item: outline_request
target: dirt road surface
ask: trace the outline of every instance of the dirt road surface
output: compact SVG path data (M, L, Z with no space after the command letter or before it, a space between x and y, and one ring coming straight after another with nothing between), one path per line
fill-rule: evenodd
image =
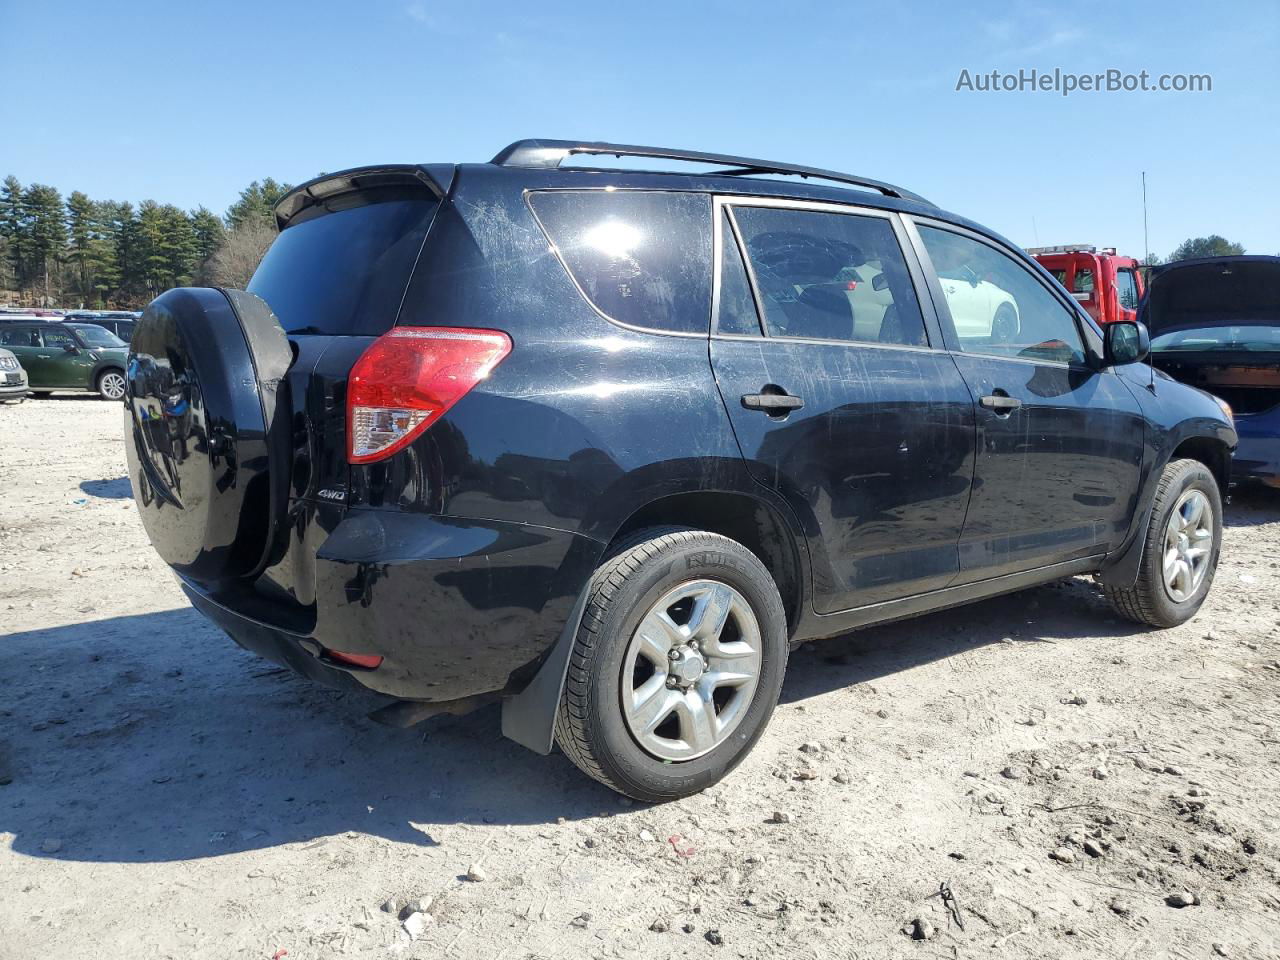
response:
M696 798L656 808L629 804L584 778L559 754L542 759L501 738L496 708L397 732L366 720L371 702L314 687L242 651L188 608L169 571L150 550L129 497L118 404L68 397L0 407L0 958L287 958L938 957L1280 957L1280 494L1235 494L1217 583L1201 615L1177 630L1149 632L1114 618L1091 581L1078 580L809 646L795 653L779 710L756 751L726 782ZM383 904L426 906L416 940Z

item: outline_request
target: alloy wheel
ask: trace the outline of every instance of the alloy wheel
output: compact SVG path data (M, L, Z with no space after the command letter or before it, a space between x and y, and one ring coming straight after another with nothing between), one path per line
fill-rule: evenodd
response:
M125 396L126 384L124 376L116 372L108 372L101 377L99 384L99 389L102 396L109 400L120 400Z
M726 583L710 580L695 580L668 590L645 614L629 644L622 665L621 706L628 729L642 748L653 756L666 761L685 761L707 754L731 735L748 711L758 683L762 664L762 645L758 620L744 596Z
M1176 603L1182 603L1195 594L1207 573L1212 552L1214 535L1214 514L1208 498L1201 490L1193 488L1184 492L1177 502L1167 521L1164 538L1163 581L1168 596Z

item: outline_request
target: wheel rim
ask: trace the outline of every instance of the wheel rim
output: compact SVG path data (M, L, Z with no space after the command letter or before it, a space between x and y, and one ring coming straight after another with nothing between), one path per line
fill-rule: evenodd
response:
M1017 322L1016 315L1006 303L998 309L993 319L991 335L993 340L1000 343L1011 342L1017 331Z
M623 661L621 695L623 716L631 733L646 752L665 761L684 761L703 756L728 739L746 716L758 684L762 658L761 634L757 618L742 594L727 584L709 579L687 582L668 591L646 612L630 642Z
M1184 602L1196 593L1207 573L1212 553L1214 530L1214 514L1208 498L1201 490L1193 489L1185 492L1177 502L1167 521L1164 538L1163 581L1168 596L1176 603Z
M108 373L101 378L100 385L100 391L105 398L112 400L117 400L123 398L125 391L125 381L123 375L116 373Z

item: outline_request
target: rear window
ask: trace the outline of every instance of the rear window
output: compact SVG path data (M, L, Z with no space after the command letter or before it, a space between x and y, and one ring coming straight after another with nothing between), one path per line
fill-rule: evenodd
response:
M696 193L597 190L541 192L530 194L531 207L578 288L597 310L615 321L635 326L680 332L707 332L709 323L711 286L711 208L709 195Z
M267 302L287 332L297 334L350 335L380 335L394 325L406 287L438 202L427 194L399 190L350 195L329 201L324 210L286 227L269 248L247 289Z

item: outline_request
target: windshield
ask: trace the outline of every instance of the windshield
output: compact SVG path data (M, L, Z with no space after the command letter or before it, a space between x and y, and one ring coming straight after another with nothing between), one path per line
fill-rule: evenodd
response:
M1151 340L1151 350L1160 352L1193 351L1280 351L1280 325L1217 325L1206 327L1195 327L1178 330L1156 336Z
M87 346L106 348L123 348L128 345L105 328L92 324L67 324Z

